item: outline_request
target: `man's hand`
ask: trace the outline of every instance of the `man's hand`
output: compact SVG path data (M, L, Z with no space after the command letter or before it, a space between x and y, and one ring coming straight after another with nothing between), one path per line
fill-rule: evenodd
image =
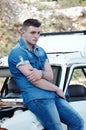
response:
M31 82L34 82L42 78L42 71L40 70L38 70L34 68L32 69L31 70L29 74L27 77Z
M58 88L57 92L56 90L57 95L65 99L65 98L64 94L62 90Z

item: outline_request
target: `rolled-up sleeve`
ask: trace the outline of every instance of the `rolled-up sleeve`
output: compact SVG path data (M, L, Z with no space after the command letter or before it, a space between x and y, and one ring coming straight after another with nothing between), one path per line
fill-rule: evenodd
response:
M22 56L19 56L20 62L15 66L17 67L21 65L28 64L29 64L29 60L24 60Z

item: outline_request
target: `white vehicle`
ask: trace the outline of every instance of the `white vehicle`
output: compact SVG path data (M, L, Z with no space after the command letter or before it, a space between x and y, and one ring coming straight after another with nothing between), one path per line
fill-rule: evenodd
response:
M86 82L86 35L84 35L84 32L75 32L77 33L65 34L63 33L59 35L57 34L45 34L41 36L39 40L38 45L42 46L46 51L48 55L50 63L52 67L54 75L54 78L52 82L58 86L63 91L65 95L67 100L71 105L81 116L84 120L85 124L85 126L84 130L86 130ZM29 110L23 106L22 101L22 97L18 95L20 95L20 94L18 90L17 91L13 90L9 91L9 87L10 79L12 79L12 76L9 70L8 63L5 61L7 61L7 57L1 59L0 62L1 63L0 70L1 86L0 107L0 129L2 128L9 130L44 130L43 126L41 124L38 120L36 116ZM68 127L62 123L63 129L64 130L68 130ZM78 71L81 76L80 77L75 75ZM14 93L15 96L14 97L10 97L12 96L8 93ZM74 80L74 76L76 76L76 79L78 80Z

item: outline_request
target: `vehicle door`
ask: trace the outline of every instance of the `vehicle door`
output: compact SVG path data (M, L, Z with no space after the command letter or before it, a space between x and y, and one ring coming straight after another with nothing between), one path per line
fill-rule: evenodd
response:
M68 74L69 76L66 82L66 84L64 88L64 92L67 100L70 104L81 116L84 120L85 127L84 130L86 130L86 73L85 69L86 71L86 67L83 63L83 65L77 64L79 65L73 65L73 66L69 74Z

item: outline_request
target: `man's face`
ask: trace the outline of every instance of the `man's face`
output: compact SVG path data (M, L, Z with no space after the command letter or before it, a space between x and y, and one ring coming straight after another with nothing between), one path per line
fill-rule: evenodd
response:
M41 32L41 28L39 27L30 26L28 27L24 30L22 32L22 36L27 44L30 45L35 45L37 42L39 38Z

